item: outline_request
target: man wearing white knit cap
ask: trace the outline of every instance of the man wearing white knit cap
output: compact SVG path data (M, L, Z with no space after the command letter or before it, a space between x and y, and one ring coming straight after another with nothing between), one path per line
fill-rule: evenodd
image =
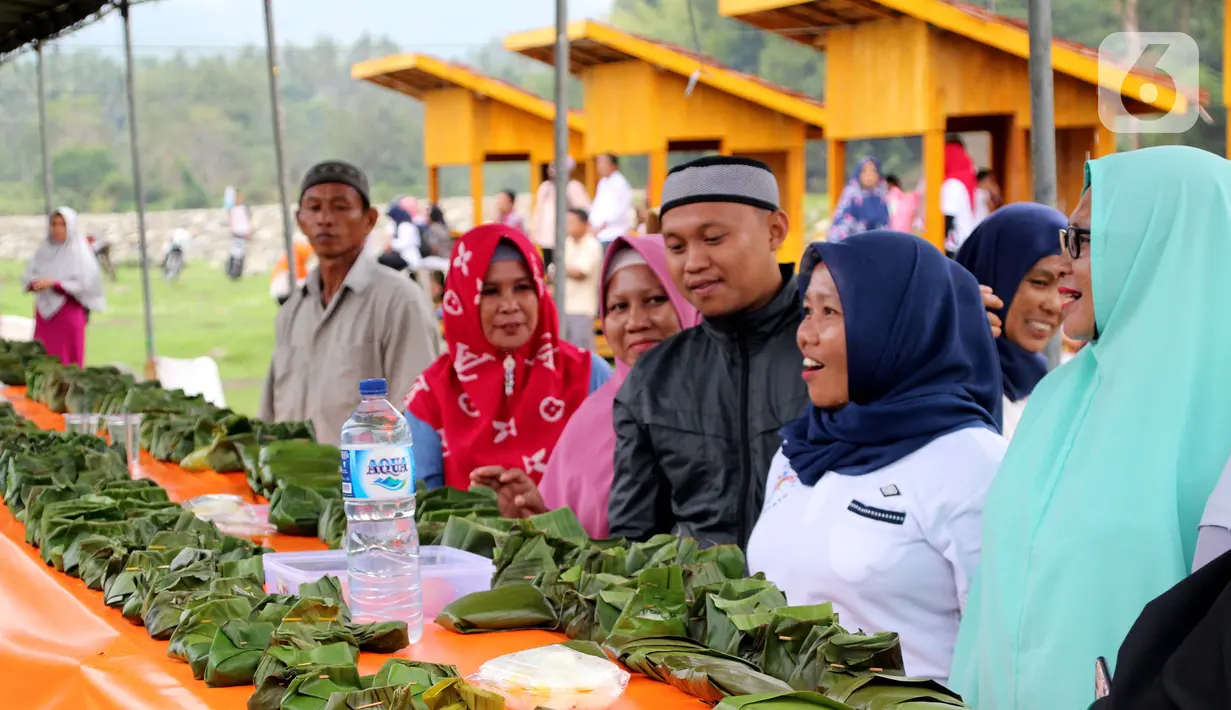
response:
M767 164L748 159L714 155L672 169L664 184L660 214L669 270L677 287L704 316L701 326L681 332L641 356L614 401L613 416L617 437L614 478L609 505L610 535L639 539L670 531L709 543L745 544L760 511L769 463L781 442L777 430L802 412L807 400L795 335L802 317L792 265L778 265L776 253L789 231L788 217L779 207L779 186Z

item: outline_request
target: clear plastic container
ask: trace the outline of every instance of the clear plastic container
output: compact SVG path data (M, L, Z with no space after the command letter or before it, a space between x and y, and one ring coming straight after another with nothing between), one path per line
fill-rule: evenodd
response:
M557 644L506 655L486 662L466 680L483 688L499 694L505 698L508 710L535 710L540 707L555 710L606 710L617 702L627 687L631 674L613 662L576 651L565 646Z
M384 379L364 379L359 384L360 403L343 426L340 434L342 491L347 527L342 544L346 551L350 607L356 622L406 621L411 643L416 643L422 635L423 620L414 493L415 476L410 427L401 413L386 399L387 385Z
M420 570L423 610L423 618L430 621L448 604L472 592L489 590L494 567L490 559L451 547L425 546L420 549ZM317 581L327 575L339 578L344 592L350 599L345 552L340 550L318 552L280 553L263 555L266 589L270 593L295 594L301 584Z
M258 505L247 503L241 496L226 494L210 494L196 497L183 503L182 507L201 519L214 522L222 533L243 537L261 537L275 533L277 528L268 523L269 505Z

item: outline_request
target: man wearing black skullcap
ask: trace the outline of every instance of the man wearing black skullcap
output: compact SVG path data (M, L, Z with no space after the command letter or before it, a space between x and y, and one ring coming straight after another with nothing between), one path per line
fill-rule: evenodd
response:
M774 175L763 162L715 155L672 169L664 184L660 214L669 270L677 287L705 317L700 327L684 330L642 355L614 400L613 415L617 437L614 478L609 501L609 535L640 539L671 531L709 542L745 545L761 509L770 461L782 442L777 430L800 415L808 401L795 334L802 317L792 265L779 265L775 254L788 233L788 217L779 207L779 189Z
M364 254L364 246L379 216L371 206L367 177L357 168L342 161L327 161L310 168L302 182L296 221L317 255L318 265L278 312L275 327L275 351L261 398L260 418L267 421L312 420L318 441L337 445L341 428L359 401L358 381L370 378L386 378L390 392L407 391L422 371L439 355L439 338L429 299L417 284Z

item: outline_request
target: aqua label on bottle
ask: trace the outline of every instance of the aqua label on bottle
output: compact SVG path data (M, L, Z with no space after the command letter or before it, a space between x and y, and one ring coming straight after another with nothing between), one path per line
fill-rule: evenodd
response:
M411 446L390 446L386 447L344 449L341 454L342 492L345 498L357 500L387 500L407 498L415 494L414 460Z

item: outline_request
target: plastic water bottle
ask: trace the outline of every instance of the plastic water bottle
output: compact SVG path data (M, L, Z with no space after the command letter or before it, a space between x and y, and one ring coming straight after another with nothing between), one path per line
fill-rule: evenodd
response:
M411 435L408 422L386 398L388 388L384 379L368 379L360 382L361 403L341 430L342 485L347 526L345 539L351 612L356 622L387 621L406 621L411 643L417 643L422 637L422 602L420 585L419 546L415 517L415 477Z

